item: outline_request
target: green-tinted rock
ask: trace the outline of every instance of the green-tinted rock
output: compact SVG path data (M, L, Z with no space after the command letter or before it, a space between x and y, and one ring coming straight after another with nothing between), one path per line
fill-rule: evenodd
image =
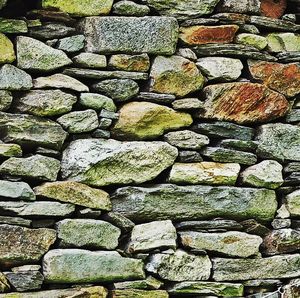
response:
M36 195L60 201L74 204L91 208L95 209L99 209L108 211L111 210L111 204L108 193L102 190L89 187L89 186L77 182L61 181L57 181L50 183L45 183L41 185L34 188Z
M82 17L86 16L107 15L110 11L114 0L88 0L80 1L60 0L42 0L42 7L46 9L51 8L55 8L74 16Z
M169 57L157 56L152 65L150 75L151 79L150 88L151 91L161 93L169 93L178 96L182 97L188 94L198 90L202 89L204 82L204 78L194 62L180 56L173 56Z
M106 96L100 94L94 93L81 93L80 97L79 102L82 106L96 110L99 110L104 109L112 112L116 112L116 107L113 100L110 98Z
M58 173L60 169L60 162L56 159L40 155L35 155L25 158L20 158L12 157L2 163L0 167L0 173L18 177L30 178L45 181L55 181L57 177Z
M113 5L113 13L117 15L132 16L145 16L150 13L150 8L146 5L144 5L138 4L132 1L127 0L123 0L118 2Z
M219 144L220 146L225 148L243 151L247 151L254 152L256 149L258 145L256 141L246 140L228 139L224 139L226 140L221 140Z
M199 185L195 186L180 186L169 184L161 184L150 187L125 187L117 189L112 197L113 211L118 212L136 222L167 219L176 220L194 220L211 219L217 217L221 217L233 219L245 219L254 218L260 221L268 221L272 220L277 208L277 202L275 192L271 190L231 187L219 187L203 186Z
M300 34L292 33L271 33L267 35L268 47L269 51L274 52L299 52L300 50Z
M108 65L107 64L106 56L92 53L81 53L76 56L73 59L74 64L78 65L76 66L91 68L104 68Z
M146 54L135 55L119 54L115 54L117 55L113 55L110 57L108 65L113 68L115 69L127 71L147 72L150 66L150 60L148 55Z
M153 139L163 134L165 131L172 130L191 125L193 120L190 114L176 111L168 107L148 102L131 102L124 105L119 112L119 117L112 130L113 135L117 138L122 139L140 140L147 139Z
M48 252L43 259L43 271L45 278L48 283L73 283L106 282L123 281L135 279L142 279L145 277L144 273L142 260L121 257L116 251L90 251L78 249L55 249Z
M29 185L27 183L23 182L13 182L4 180L0 180L0 194L1 200L9 200L14 199L18 200L33 201L35 200L35 195L33 191Z
M9 109L11 105L13 98L11 92L6 90L0 90L0 111L5 111Z
M32 80L31 76L24 71L14 66L9 64L6 64L0 68L0 89L15 91L24 90L28 90L32 88Z
M292 192L285 197L285 205L287 209L291 216L292 217L296 217L300 216L300 190L296 190Z
M63 51L55 49L47 45L42 42L32 38L23 36L19 36L17 39L17 54L18 66L22 69L36 71L50 71L55 70L64 66L71 64L72 62Z
M120 229L107 222L101 220L87 219L64 219L56 224L57 236L60 241L60 247L82 247L96 249L104 249L111 250L115 249L118 245L118 240L121 233Z
M27 33L28 31L27 25L26 21L18 19L10 19L0 18L0 32L5 33L10 33L8 34L15 33L13 34Z
M5 157L18 157L22 156L22 147L21 149L20 145L14 144L10 144L0 143L0 156Z
M267 46L268 42L266 38L262 36L254 34L248 33L241 33L236 36L235 41L237 43L246 45L253 46L259 49L260 50L262 50Z
M85 38L83 35L73 35L75 36L67 37L63 38L58 41L57 46L58 49L70 53L79 51L84 48L84 44Z
M3 34L0 33L0 64L8 63L12 63L16 58L13 45L9 38L8 38Z
M134 298L132 297L139 298L168 298L169 296L167 291L163 290L150 290L150 291L134 289L127 289L125 290L115 290L111 291L112 294L114 298Z

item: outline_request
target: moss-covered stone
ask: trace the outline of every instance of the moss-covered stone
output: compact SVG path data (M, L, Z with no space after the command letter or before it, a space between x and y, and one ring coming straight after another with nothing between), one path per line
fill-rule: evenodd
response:
M300 34L293 33L289 33L283 32L285 33L271 33L267 35L268 46L268 50L272 52L283 52L287 51L292 52L299 52L300 50Z
M5 33L14 34L27 33L28 31L27 24L24 20L18 19L11 19L1 18L0 16L0 32Z
M146 54L135 55L119 54L115 54L117 55L112 55L109 61L109 66L116 69L121 70L128 71L147 72L150 66L150 60L148 55Z
M150 9L147 5L143 5L136 3L132 1L127 0L123 0L118 2L113 5L113 13L117 15L132 16L144 16L150 13Z
M111 291L112 298L158 298L168 298L169 296L167 291L163 290L150 290L150 291L134 289L128 289L124 290L115 290Z
M257 48L260 50L262 50L266 47L268 43L266 38L262 36L254 34L248 33L241 33L236 36L235 41L238 43L256 47Z
M17 157L22 156L22 149L20 145L16 144L8 144L0 143L0 156L5 157L13 157L13 156Z
M0 64L8 63L12 63L16 58L13 45L9 38L7 38L4 34L0 33Z

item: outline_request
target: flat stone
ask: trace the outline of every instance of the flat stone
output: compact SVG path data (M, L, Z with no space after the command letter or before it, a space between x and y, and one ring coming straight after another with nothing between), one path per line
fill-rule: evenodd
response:
M98 117L97 113L93 110L91 109L87 109L89 110L71 112L60 117L56 120L64 129L70 133L80 133L93 131L95 129L99 126Z
M153 250L157 248L160 249L167 248L176 249L176 242L177 236L175 228L170 220L166 220L164 221L153 221L153 222L136 225L132 229L130 241L128 245L128 250L130 253L147 252Z
M148 102L130 102L121 107L119 111L119 118L112 128L112 132L113 136L119 139L143 140L144 139L153 139L161 135L166 131L189 126L193 120L190 114L176 111L168 107Z
M222 185L234 185L238 177L240 170L240 165L236 163L226 163L204 162L198 163L187 163L189 164L181 163L176 163L172 166L169 178L169 182L177 184L199 184Z
M169 57L159 56L155 58L151 68L150 75L150 91L161 93L169 93L181 97L198 90L202 89L204 82L204 78L194 62L180 56L173 56Z
M295 63L288 64L284 64L272 62L258 61L249 61L248 63L250 72L254 79L262 81L265 85L274 90L283 94L288 97L293 97L300 93L300 68L299 64Z
M129 298L133 297L146 298L168 298L169 296L167 291L163 290L150 290L150 291L135 289L127 289L125 290L115 290L111 291L111 297L116 298Z
M20 145L14 144L10 144L0 143L0 156L3 157L18 157L22 156L22 149Z
M265 237L270 231L267 227L259 223L254 219L250 219L240 222L240 223L243 227L243 231L250 234L254 234L263 237Z
M141 16L139 17L145 16L150 13L150 9L147 5L143 5L136 3L132 1L124 0L118 2L113 5L113 13L117 15L132 16Z
M19 292L27 291L32 290L40 290L44 279L43 275L38 271L25 271L23 272L16 272L18 273L12 272L6 272L4 273L9 282L12 286L13 288Z
M178 162L183 163L191 163L202 162L203 160L199 152L194 151L190 150L180 150L179 153L177 160Z
M6 90L0 90L0 111L5 111L9 109L12 103L13 98L11 92Z
M131 231L132 229L135 225L132 221L121 214L116 212L110 212L103 214L102 219L120 228L122 231L127 232Z
M125 258L115 251L90 251L78 249L55 249L48 252L43 259L43 271L45 279L48 283L71 283L108 282L123 281L135 279L141 279L145 277L142 260L140 260L129 258ZM81 272L85 272L84 276Z
M292 255L286 255L270 257L266 258L248 259L240 259L218 258L213 258L213 280L219 281L228 280L226 281L235 280L264 279L290 278L299 276L299 264L300 254L294 254Z
M248 141L244 140L230 139L226 139L221 141L220 140L219 146L225 148L242 151L246 151L255 152L255 149L256 151L258 145L257 142L249 140Z
M296 52L281 52L277 54L276 55L277 59L281 62L286 63L299 62L300 60L300 53L295 51Z
M300 190L295 190L287 195L285 198L285 203L284 205L287 209L290 214L291 217L298 217L300 214L300 203L299 205L300 199Z
M33 191L29 185L27 183L23 182L15 182L3 180L0 180L0 194L1 200L17 200L34 201L35 199L35 195Z
M0 224L16 225L18 226L31 227L32 221L27 219L25 219L18 217L0 216Z
M49 116L56 116L64 114L72 110L72 106L76 103L77 97L69 93L56 89L58 90L32 90L18 96L14 103L14 109L16 112L23 113L31 114L35 116L42 116L40 117Z
M266 37L268 41L268 50L271 52L276 52L274 53L281 52L299 52L300 50L300 34L290 33L271 33L266 36Z
M128 54L136 54L145 53L159 55L171 55L175 52L178 35L178 24L175 18L150 16L141 18L139 17L109 17L93 17L85 19L81 25L83 33L86 37L86 51L91 52L109 54L124 52ZM100 35L102 39L98 39Z
M106 55L101 55L92 53L81 53L73 57L73 61L77 66L91 68L105 68L107 65Z
M15 91L24 90L28 90L32 88L32 80L31 76L24 71L14 66L9 64L4 64L0 69L0 89Z
M233 0L222 0L217 7L217 11L220 12L229 12L245 14L260 14L260 0L242 0L237 3Z
M243 232L235 231L230 231L222 233L213 233L193 232L188 231L186 232L180 232L179 234L182 245L186 248L191 249L204 250L213 253L218 253L223 255L237 257L246 258L255 255L259 254L259 247L263 241L261 237L255 235L251 235Z
M0 174L7 174L13 176L27 178L35 179L45 181L56 181L58 173L60 169L60 164L59 160L53 158L40 155L33 155L26 158L20 158L12 157L2 163L0 167Z
M87 219L65 219L56 223L57 236L60 241L60 247L76 247L80 248L83 247L93 249L104 249L111 250L115 249L118 245L118 240L121 233L120 229L116 227L111 224L101 220Z
M141 289L156 290L160 288L163 284L162 282L152 276L148 275L146 279L142 280L130 281L114 283L114 288L117 289Z
M264 16L272 18L280 18L284 13L287 6L287 1L285 0L274 1L272 0L261 0L260 10Z
M294 32L299 31L300 27L300 25L296 24L293 22L288 21L280 19L276 19L262 16L251 16L250 19L250 23L258 27L266 30L283 31L288 31L288 32L292 31ZM275 35L278 33L274 33Z
M27 33L28 31L27 24L25 20L18 19L14 19L0 18L0 32L4 33L13 34L18 34Z
M263 50L267 45L268 43L266 38L262 36L256 34L248 33L241 33L236 36L235 41L237 43L246 45L253 46L259 49L259 50Z
M85 39L84 35L74 35L72 36L63 38L58 40L57 44L57 48L66 52L69 53L77 52L83 49L85 44Z
M148 101L160 104L163 103L163 104L168 103L172 103L176 98L174 95L170 94L166 94L150 92L138 92L140 93L136 96L135 97L136 100L147 101Z
M111 139L107 140L95 139L83 139L74 141L67 147L63 153L62 162L62 178L80 182L90 185L99 186L114 184L126 184L130 183L139 184L153 179L168 167L173 164L177 156L177 149L164 142L121 142ZM159 163L156 162L159 158Z
M223 57L207 57L198 59L196 64L204 75L206 76L209 81L234 81L240 77L243 66L242 62L238 59L229 58Z
M226 43L231 43L234 39L236 33L240 26L234 25L208 26L196 25L189 27L181 27L179 36L180 40L189 45L197 45L217 43L217 44Z
M187 253L182 250L176 250L175 254L157 254L151 255L145 267L147 271L153 273L157 275L161 278L170 281L180 281L205 280L209 279L212 265L208 256L198 256L191 254Z
M71 64L72 62L63 51L55 49L47 45L42 42L32 38L24 36L17 36L17 55L18 67L25 70L38 71L50 71L55 70L64 66Z
M197 98L184 98L182 99L178 99L173 101L172 104L173 109L178 110L184 110L199 109L203 108L203 102Z
M93 188L81 183L68 181L58 181L50 183L45 183L41 185L34 188L34 193L38 196L78 205L95 209L99 209L108 211L111 210L111 203L109 198L109 194L102 190Z
M94 93L81 93L80 96L79 102L82 106L96 110L106 109L107 110L112 112L116 112L117 109L112 99L106 96L100 94Z
M60 149L64 141L68 134L62 129L60 125L50 120L32 116L28 115L1 113L0 111L0 127L2 131L1 135L4 142L13 142L23 146L42 146L47 148L56 149ZM35 127L34 131L33 132L32 127Z
M216 187L196 185L194 186L180 186L169 184L158 184L158 185L147 187L134 187L130 186L117 189L112 197L113 210L122 214L133 221L140 222L169 219L172 220L198 220L211 219L217 217L224 217L230 219L237 219L241 220L245 219L254 218L260 221L269 221L273 219L277 208L277 204L275 192L271 190L263 189L240 188L234 187Z
M286 114L289 108L289 103L283 95L269 89L265 86L260 84L244 82L237 83L229 83L213 85L205 87L203 91L205 100L204 107L204 111L198 115L208 119L213 119L229 121L233 121L242 124L249 123L266 122L281 117Z
M0 33L0 64L8 63L12 63L16 58L14 50L13 44L8 37L7 38L4 34Z
M127 71L146 72L149 70L150 66L150 60L148 55L144 53L145 54L134 55L120 54L112 55L109 60L108 66L115 69ZM124 2L132 2L130 1L124 0ZM123 2L121 1L116 4Z
M0 262L1 266L7 267L17 265L32 263L37 263L41 258L48 250L50 246L54 243L56 239L56 235L55 230L49 229L29 229L24 227L8 225L1 225L0 234L1 234L0 241L1 242L0 249Z
M252 186L257 187L262 187L266 188L275 189L281 186L284 182L283 178L282 173L283 168L281 164L276 161L272 160L264 160L258 164L251 166L247 168L241 173L240 177L243 184Z

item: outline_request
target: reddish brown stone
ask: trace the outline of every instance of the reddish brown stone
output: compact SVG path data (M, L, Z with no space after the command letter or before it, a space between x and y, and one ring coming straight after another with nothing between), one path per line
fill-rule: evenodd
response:
M200 26L182 27L180 30L180 39L187 44L192 45L198 45L212 43L230 43L232 42L239 27L236 25L224 25L222 26Z
M300 68L299 64L294 63L286 64L282 64L273 62L259 61L248 61L250 72L254 79L261 80L264 84L270 88L283 94L288 97L292 97L300 93Z
M260 84L244 82L240 82L238 83L228 83L212 85L208 86L203 90L205 98L204 109L199 116L210 119L215 119L227 121L233 121L241 124L245 123L266 122L285 115L289 108L289 103L283 95L271 90L265 86Z
M287 5L287 1L285 0L261 0L261 7L260 7L262 15L266 16L267 17L275 18L277 19L281 17L284 13Z

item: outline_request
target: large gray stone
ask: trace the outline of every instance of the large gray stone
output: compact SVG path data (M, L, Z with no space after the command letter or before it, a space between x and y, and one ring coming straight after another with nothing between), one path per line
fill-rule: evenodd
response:
M125 52L129 54L142 53L169 55L173 54L175 52L178 35L178 26L177 22L174 18L164 17L158 17L152 16L150 17L91 17L87 18L82 22L81 26L85 36L86 36L86 51L91 52L108 54L112 53Z
M260 14L260 0L241 0L237 2L234 0L221 0L221 1L217 8L217 11L222 12L240 13L249 14Z
M4 180L0 180L0 196L1 200L8 200L14 199L18 200L33 201L35 200L35 195L33 191L29 185L27 183L23 182L13 182Z

